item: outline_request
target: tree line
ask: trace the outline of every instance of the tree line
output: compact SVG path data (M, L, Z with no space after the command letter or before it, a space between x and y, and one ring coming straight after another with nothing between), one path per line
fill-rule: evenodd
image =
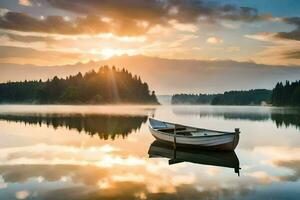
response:
M272 90L262 89L257 89L245 91L229 91L222 94L177 94L173 95L171 100L172 104L200 104L223 105L259 105L264 102L270 104L274 106L300 106L300 81L296 81L292 82L286 81L285 84L279 81Z
M300 106L300 81L296 81L291 83L288 81L284 84L281 82L277 83L272 93L272 104L276 106Z
M65 78L58 78L56 75L53 79L45 81L33 81L9 82L0 84L0 103L28 103L51 104L81 104L86 103L95 104L118 103L158 104L158 101L154 91L151 92L147 83L143 82L139 76L133 75L124 68L120 70L113 67L104 66L99 68L97 72L93 70L82 75L80 72L76 75Z
M172 96L171 101L172 104L188 104L192 105L203 104L211 104L212 100L216 97L216 94L203 94L199 93L201 94L176 94Z
M270 103L272 92L271 90L263 89L253 89L255 90L241 91L233 91L225 92L224 94L218 95L217 94L215 98L214 97L211 103L213 105L260 105L263 103Z
M259 105L264 102L269 103L271 99L272 92L271 90L261 89L254 89L256 90L240 91L231 91L225 92L222 94L177 94L173 95L171 100L172 104L190 104L194 105L199 104L224 105Z

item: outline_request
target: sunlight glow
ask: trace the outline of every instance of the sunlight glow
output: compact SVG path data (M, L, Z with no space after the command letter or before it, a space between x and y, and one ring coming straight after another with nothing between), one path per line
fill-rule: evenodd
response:
M107 49L103 49L99 51L94 49L91 50L91 54L98 54L102 55L105 59L112 58L110 57L117 56L127 55L131 56L136 55L139 53L135 50L131 49L115 49L105 48Z
M109 182L107 181L109 180L104 179L106 180L99 180L98 183L98 187L101 189L107 189L111 186Z
M145 164L145 160L133 156L129 156L125 158L123 158L119 156L114 156L114 157L110 155L105 155L107 156L103 156L96 164L97 166L106 167L111 167L115 165L119 165L130 166L144 165Z

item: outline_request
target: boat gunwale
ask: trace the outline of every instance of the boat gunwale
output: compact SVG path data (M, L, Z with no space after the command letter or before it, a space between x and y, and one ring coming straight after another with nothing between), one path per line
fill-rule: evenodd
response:
M176 137L191 138L196 138L211 137L217 137L230 135L234 135L236 133L234 132L221 132L225 134L216 135L212 135L196 136L190 136L186 135L188 136L182 135L176 135ZM171 134L163 132L153 128L150 126L151 129L157 132L165 135L174 137L174 134ZM212 130L211 132L213 132Z
M188 128L192 128L198 130L211 132L218 133L222 133L224 134L216 135L212 135L196 136L180 135L176 135L176 137L191 138L195 138L212 137L218 137L222 136L233 135L237 133L238 132L229 132L213 130L201 128L194 127L190 126L186 126L181 124L179 124L168 122L158 120L151 118L149 118L149 122L150 122L150 120L158 121L167 124L173 125L177 126L176 125ZM174 136L174 134L170 134L162 131L160 131L160 129L155 128L149 123L149 127L153 130L161 134L163 134L169 136ZM238 133L240 133L239 131Z

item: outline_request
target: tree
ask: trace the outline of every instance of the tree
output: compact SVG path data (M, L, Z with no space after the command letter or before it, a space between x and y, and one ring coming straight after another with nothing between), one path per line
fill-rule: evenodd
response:
M272 104L276 106L300 106L300 81L296 81L291 83L288 81L287 80L284 86L281 82L277 83L275 87L272 92Z
M96 72L93 70L82 75L81 73L61 79L56 76L52 79L45 82L37 81L12 82L0 84L0 102L16 103L20 103L24 102L29 103L99 103L145 103L158 104L155 92L150 93L148 84L142 81L140 77L134 76L125 69L119 70L115 67L111 68L107 66L103 66Z

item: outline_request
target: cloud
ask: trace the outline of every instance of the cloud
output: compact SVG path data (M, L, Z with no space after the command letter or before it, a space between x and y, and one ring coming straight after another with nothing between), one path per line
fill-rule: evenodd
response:
M9 13L9 10L5 8L1 8L0 6L0 17L4 16L8 11Z
M268 45L264 46L263 50L256 53L256 55L252 58L256 60L256 62L263 63L275 64L288 65L299 65L300 53L300 43L298 40L294 40L279 36L279 33L274 33L264 32L251 35L245 35L246 39L247 38L270 43L270 45Z
M225 50L225 51L230 53L237 52L238 52L242 49L240 47L236 46L228 46L230 47L226 47Z
M276 38L273 36L276 36L276 33L262 32L261 33L253 34L246 34L244 37L251 39L262 41L271 42L276 41Z
M16 200L17 199L25 199L30 196L30 192L26 190L22 190L15 193Z
M30 48L19 47L7 46L0 46L0 62L5 63L20 63L24 64L31 63L37 64L38 63L42 63L45 65L54 65L60 62L62 62L66 64L71 62L75 63L79 58L80 60L81 54L77 53L71 53L52 51L41 51Z
M285 58L290 59L300 59L300 50L296 50L298 51L289 51L284 53Z
M226 28L231 29L238 29L240 26L241 25L237 22L231 22L233 23L226 21L222 21L221 24L223 26Z
M127 19L118 20L114 20L109 22L104 20L100 17L95 15L88 15L84 17L78 17L72 20L67 20L61 16L49 16L45 18L35 18L26 14L17 12L8 12L0 17L0 28L10 30L20 31L27 32L34 32L47 33L69 35L75 35L82 34L95 35L103 33L113 33L117 35L139 35L144 33L149 29L141 25L135 21Z
M223 43L223 40L221 38L217 37L210 37L208 38L207 38L206 42L212 44L218 44Z
M196 25L192 24L187 24L179 23L175 20L171 20L170 22L169 20L169 24L171 24L173 28L175 28L177 30L187 32L193 32L191 33L197 32L198 29Z
M284 167L289 169L293 171L294 172L290 175L280 176L280 179L284 181L295 181L299 180L300 176L300 160L293 160L287 161L277 160L279 161L275 161L275 165L279 166L280 167Z
M74 0L70 1L66 0L48 0L48 3L52 6L61 9L83 14L92 13L100 13L109 16L126 18L137 19L141 19L154 22L160 21L164 19L175 19L181 22L187 22L196 21L200 16L204 16L210 19L211 21L218 18L233 20L251 21L258 20L266 16L259 16L256 9L248 7L239 7L229 4L221 5L221 4L198 0L199 1L191 0L182 1L172 0L161 1L153 0L144 1L136 0L125 0L121 1L117 0L104 1L84 0Z
M196 39L199 37L196 35L183 35L179 37L180 38L172 42L168 45L170 48L174 48L182 46L184 43L194 39Z
M259 183L266 184L270 184L276 181L278 181L278 178L270 175L267 172L263 171L253 171L255 172L246 173L247 176L253 177L259 180L261 182Z
M112 33L116 35L141 35L146 33L153 28L159 25L186 31L193 32L198 31L194 24L200 19L214 24L218 19L236 21L245 21L249 22L266 19L266 16L258 15L257 9L246 7L239 7L228 4L224 5L210 2L189 0L185 1L169 0L164 1L150 0L146 1L134 0L125 0L121 1L115 0L105 1L83 0L47 0L48 4L53 7L76 13L78 16L72 19L67 20L62 16L50 16L42 18L36 18L24 13L9 11L0 17L0 28L4 29L28 32L36 32L71 35L86 34L93 35L103 33ZM21 0L23 5L30 5L30 1Z
M258 51L256 55L252 57L259 63L267 63L277 65L290 65L299 66L299 54L300 48L299 44L295 43L295 41L291 40L289 42L281 44L279 43L275 43L271 45L266 46L262 51Z
M295 27L292 31L288 32L280 32L276 33L264 32L256 34L249 35L245 35L245 37L258 40L265 41L276 42L276 40L295 40L300 41L300 17L292 17L290 18L272 18L271 22L272 21L279 22L283 22L287 24L294 25Z
M29 35L24 35L8 33L5 33L4 36L8 37L10 41L14 41L26 43L43 42L49 43L48 44L57 42L58 40L53 39L55 38L39 36ZM1 33L0 35L1 37Z
M32 4L30 0L19 0L19 4L23 6L32 6Z
M295 26L297 27L293 30L289 32L279 32L277 35L277 37L285 39L293 40L297 40L300 41L300 17L293 17L289 18L286 18L282 19L282 21L288 24L290 24Z

